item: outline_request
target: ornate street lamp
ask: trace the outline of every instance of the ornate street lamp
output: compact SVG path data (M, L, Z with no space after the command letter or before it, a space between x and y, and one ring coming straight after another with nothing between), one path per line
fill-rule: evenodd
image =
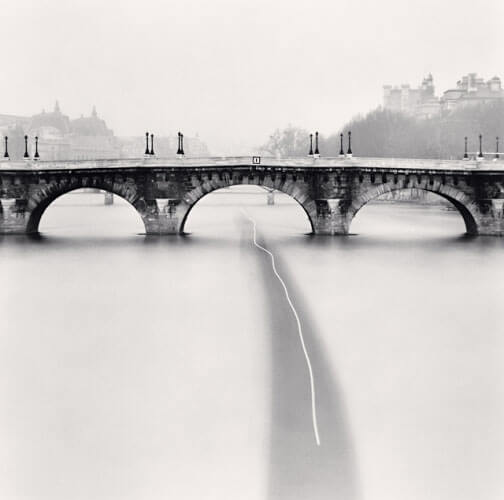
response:
M311 134L309 135L310 139L310 147L308 156L313 156L313 134Z
M479 134L479 151L478 158L481 159L483 158L482 145L482 134Z
M466 160L468 159L467 144L468 138L466 137L468 136L464 137L464 160Z
M348 134L348 147L347 156L351 157L353 153L352 154L351 143L351 131L349 131Z
M150 153L148 154L152 155L156 154L154 153L154 149L153 145L154 135L152 134L150 134L151 140L151 146Z
M4 158L5 158L9 159L8 146L8 138L6 135L4 138L4 145L5 143L4 150Z
M25 159L29 158L28 149L28 137L26 134L24 137L25 144L25 148L24 157Z
M315 150L314 155L318 158L320 156L318 144L318 138L319 134L318 131L316 131L315 136Z
M343 133L340 133L340 150L339 155L340 157L344 157L343 140Z

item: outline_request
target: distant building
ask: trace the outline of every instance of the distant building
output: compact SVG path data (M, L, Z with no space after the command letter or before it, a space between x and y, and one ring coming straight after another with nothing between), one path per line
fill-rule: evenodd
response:
M449 112L462 106L493 102L504 99L504 92L502 88L500 78L496 76L486 82L475 73L470 73L458 81L455 88L444 91L441 98L436 97L432 74L423 79L421 86L417 88L411 88L409 84L398 86L384 85L383 90L383 108L401 112L420 118L427 118L435 116L441 112Z
M485 82L483 78L478 77L476 73L470 73L457 82L456 88L446 90L441 98L441 105L443 110L450 111L459 107L477 104L486 103L504 100L504 91L502 88L500 78L496 76Z
M61 112L58 101L56 102L53 112L42 112L32 117L27 128L26 132L30 137L39 136L39 152L42 158L50 160L71 159L93 159L118 157L120 153L120 146L112 130L108 129L104 120L98 117L95 107L93 107L91 115L87 117L82 116L72 120Z
M3 132L9 128L18 124L27 124L31 118L14 115L0 114L0 131Z
M46 160L128 158L137 158L143 156L145 149L145 137L122 138L115 136L113 131L107 127L106 122L99 117L94 106L90 116L73 119L62 113L58 102L56 101L53 111L49 112L44 111L31 117L0 114L0 135L9 136L9 153L13 159L22 159L24 151L24 135L29 135L29 152L32 156L34 152L34 137L39 136L38 148L41 159ZM168 137L155 137L154 147L156 155L168 157L176 155L177 145L178 140L176 134ZM184 148L187 156L208 156L208 150L205 144L197 137L184 137Z
M430 73L422 82L418 88L413 88L408 84L403 84L399 86L395 86L387 85L383 86L383 107L390 110L397 111L421 117L429 117L433 116L439 112L439 100L435 95L435 89L432 76Z

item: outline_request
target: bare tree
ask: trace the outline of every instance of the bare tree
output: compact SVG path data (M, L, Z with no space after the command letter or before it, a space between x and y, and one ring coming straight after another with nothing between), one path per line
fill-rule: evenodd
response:
M271 154L277 156L307 156L309 149L309 133L304 129L290 125L283 129L277 129L270 137L267 143L260 147L260 150L266 154Z

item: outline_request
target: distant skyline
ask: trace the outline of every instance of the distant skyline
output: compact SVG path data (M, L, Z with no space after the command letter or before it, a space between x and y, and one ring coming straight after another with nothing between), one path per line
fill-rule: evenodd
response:
M382 103L382 85L408 83L416 87L427 73L433 73L437 94L450 87L463 75L473 71L488 79L495 75L504 76L504 52L500 38L504 28L504 8L499 0L484 0L478 3L460 0L456 8L431 0L404 2L396 0L370 1L268 1L188 0L181 2L147 0L141 3L125 0L114 2L53 0L49 2L29 0L22 3L2 2L2 51L4 75L0 83L1 113L28 115L53 108L56 98L63 112L73 117L90 114L93 104L117 136L141 135L147 129L158 135L170 135L180 129L189 136L198 133L214 154L247 154L266 141L275 128L291 124L330 135L356 114L367 112Z

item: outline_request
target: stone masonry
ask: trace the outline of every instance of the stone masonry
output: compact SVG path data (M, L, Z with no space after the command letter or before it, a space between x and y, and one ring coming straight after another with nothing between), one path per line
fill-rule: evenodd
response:
M146 234L160 235L182 233L188 215L198 200L212 191L229 186L247 184L274 188L291 196L304 208L314 234L343 235L350 233L352 218L365 204L383 194L408 187L435 193L452 203L464 219L467 233L504 236L504 161L498 160L490 161L381 159L363 158L295 158L289 159L261 158L257 164L250 158L231 157L203 159L176 159L100 160L56 162L29 161L25 162L0 162L0 234L37 233L41 218L46 208L59 196L79 188L98 188L124 198L138 211L144 223Z

